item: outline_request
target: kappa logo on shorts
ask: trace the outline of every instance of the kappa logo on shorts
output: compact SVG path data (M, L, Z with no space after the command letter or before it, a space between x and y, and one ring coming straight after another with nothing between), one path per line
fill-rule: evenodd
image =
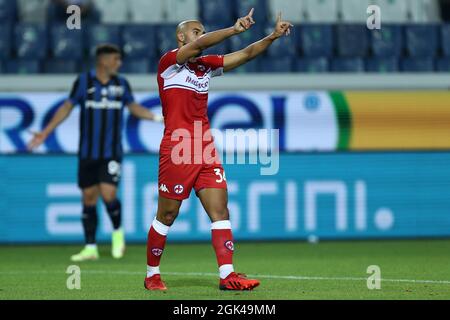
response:
M231 251L234 251L234 243L230 240L229 240L224 243L225 247Z
M166 185L165 184L161 184L159 188L159 190L163 192L170 193Z
M163 250L164 249L158 248L152 248L151 250L152 254L156 256L160 256L162 254Z
M184 191L184 187L182 185L178 184L179 185L175 185L174 190L174 191L176 194L180 194Z
M111 175L115 175L119 176L120 174L120 163L116 161L113 160L108 162L108 173Z

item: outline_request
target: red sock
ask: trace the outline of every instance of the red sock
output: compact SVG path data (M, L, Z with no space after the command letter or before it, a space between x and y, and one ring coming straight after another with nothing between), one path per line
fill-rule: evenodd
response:
M163 252L164 248L169 227L165 225L160 222L155 218L150 229L148 233L147 248L147 265L151 267L155 267L159 266L161 257Z
M223 221L219 221L212 223L212 242L216 255L219 268L221 274L221 278L225 278L229 273L233 271L232 262L234 247L233 238L231 229L231 225L229 220L225 220ZM220 267L225 266L224 269Z

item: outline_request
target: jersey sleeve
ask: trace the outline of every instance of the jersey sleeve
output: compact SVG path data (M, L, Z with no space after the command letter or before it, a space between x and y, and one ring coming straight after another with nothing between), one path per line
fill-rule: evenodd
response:
M179 49L175 49L166 53L161 59L159 63L158 70L159 75L163 78L167 78L171 77L174 73L176 73L180 70L182 66L178 64L176 60L176 56Z
M135 102L134 96L130 85L128 81L125 79L123 80L124 84L124 85L123 104L128 105L134 102Z
M69 95L68 99L73 105L77 105L84 100L84 95L82 85L81 76L78 76L74 83L73 82L72 88Z
M223 55L209 55L202 57L202 63L211 68L212 72L211 77L219 76L223 75L224 57Z

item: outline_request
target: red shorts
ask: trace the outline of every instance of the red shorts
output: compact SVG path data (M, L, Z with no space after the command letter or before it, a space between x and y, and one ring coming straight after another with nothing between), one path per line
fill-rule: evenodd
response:
M158 184L159 196L166 198L180 200L188 198L193 187L197 194L201 189L208 188L227 188L225 173L221 163L219 161L215 161L215 163L209 164L203 163L197 164L193 162L189 164L183 163L177 164L172 161L170 151L160 148Z

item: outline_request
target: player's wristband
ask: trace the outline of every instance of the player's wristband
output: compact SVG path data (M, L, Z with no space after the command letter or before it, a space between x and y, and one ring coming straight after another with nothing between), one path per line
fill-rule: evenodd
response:
M162 115L155 114L153 118L153 121L158 122L163 122L164 119Z

